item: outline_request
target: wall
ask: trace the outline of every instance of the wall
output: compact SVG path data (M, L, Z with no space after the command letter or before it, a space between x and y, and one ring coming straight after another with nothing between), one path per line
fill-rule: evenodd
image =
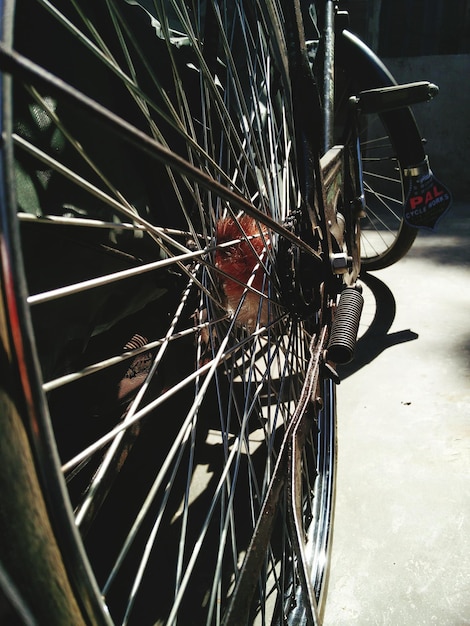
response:
M413 106L413 111L423 135L427 140L426 150L429 155L432 169L437 177L450 187L455 199L470 199L470 54L427 56L383 59L398 82L411 82L419 80L428 80L438 85L440 89L439 95L432 102Z
M424 136L428 139L427 149L435 174L451 187L456 198L470 200L470 0L350 0L351 30L359 35L385 62L399 82L412 82L418 80L429 80L440 86L440 94L431 104L414 106L414 112Z

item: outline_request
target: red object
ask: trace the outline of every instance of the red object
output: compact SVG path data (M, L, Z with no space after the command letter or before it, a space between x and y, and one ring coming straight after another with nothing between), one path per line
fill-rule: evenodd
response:
M251 217L245 215L236 220L230 217L220 219L217 223L216 234L217 245L236 240L241 240L228 247L217 248L215 256L215 266L227 275L222 274L220 279L226 299L225 308L229 313L234 314L245 291L245 287L254 273L250 286L262 293L267 293L267 283L266 274L263 267L267 261L267 249L269 245L266 229ZM255 326L259 315L261 325L265 325L267 321L267 300L249 289L244 296L243 303L237 317L237 323L251 329ZM228 276L237 279L232 281ZM245 237L252 237L248 241ZM256 270L254 269L262 261Z

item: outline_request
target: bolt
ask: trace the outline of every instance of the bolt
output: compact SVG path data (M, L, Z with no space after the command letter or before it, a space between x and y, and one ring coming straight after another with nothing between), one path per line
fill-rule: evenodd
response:
M347 273L348 269L352 269L352 263L353 259L345 253L335 253L330 256L331 265L334 273L339 274Z

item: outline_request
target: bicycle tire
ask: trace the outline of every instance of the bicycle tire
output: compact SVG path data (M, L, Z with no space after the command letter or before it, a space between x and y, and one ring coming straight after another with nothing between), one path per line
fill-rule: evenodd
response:
M378 270L390 266L402 258L410 250L419 230L408 225L404 219L404 204L407 190L404 170L424 162L426 156L424 151L422 138L411 110L407 108L362 117L362 133L360 137L365 198L366 203L365 216L361 221L361 265L366 270ZM396 81L378 57L357 37L344 29L337 41L337 54L338 106L345 106L349 97L363 90L395 85Z
M133 3L87 2L53 3L17 1L4 4L3 106L2 280L12 381L35 467L35 480L51 523L40 541L54 546L69 595L68 610L80 611L86 623L220 623L254 532L275 469L279 446L302 389L312 334L318 333L319 314L303 320L282 303L276 265L277 240L294 238L284 226L290 210L300 202L285 43L278 2L247 7L242 3L222 3L220 12L207 8L206 15L190 15L186 3ZM271 541L266 545L251 607L247 607L249 623L294 623L321 612L334 498L335 456L334 385L328 378L315 390L316 403L307 419L296 487L301 493L301 526L306 535L313 597L304 602L285 500L277 501ZM48 585L47 574L40 577L38 592L32 594L13 566L3 544L1 558L36 619L45 624L51 607L40 608L36 599ZM249 266L239 274L232 267L237 253ZM21 567L36 569L26 553ZM11 463L21 464L21 453Z

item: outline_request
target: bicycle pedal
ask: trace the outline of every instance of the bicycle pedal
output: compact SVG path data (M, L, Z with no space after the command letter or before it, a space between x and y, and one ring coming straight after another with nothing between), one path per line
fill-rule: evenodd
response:
M350 362L353 358L364 300L360 291L354 287L346 287L341 294L337 307L336 314L332 326L330 338L327 347L327 359L338 364L345 364Z
M379 113L387 111L406 107L416 104L429 101L438 94L439 88L434 84L427 81L416 82L403 84L392 86L361 91L359 96L354 96L350 98L350 102L362 113L366 114Z

